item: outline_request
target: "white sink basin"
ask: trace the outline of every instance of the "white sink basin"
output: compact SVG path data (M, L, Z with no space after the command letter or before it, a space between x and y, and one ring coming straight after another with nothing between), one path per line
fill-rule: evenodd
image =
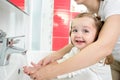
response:
M34 51L36 52L29 52L25 55L19 54L20 53L16 54L18 53L11 54L10 59L10 61L8 65L4 66L0 66L0 80L31 80L30 77L25 74L24 74L23 70L23 66L30 65L31 61L35 62L36 63L41 59L50 53L52 52L48 51L36 51L38 52Z
M8 65L4 66L0 66L0 80L26 80L23 78L25 74L23 72L23 66L26 65L27 61L26 55L18 54L14 53L16 54L11 54L10 59L10 61Z
M10 63L8 65L4 66L0 66L0 80L31 80L33 79L29 79L31 78L25 74L24 74L23 70L23 66L30 65L31 60L32 61L36 63L41 59L47 55L48 55L52 52L50 51L36 51L38 52L34 51L36 52L30 52L25 55L19 54L12 54L10 58ZM60 79L56 79L54 80L58 80Z

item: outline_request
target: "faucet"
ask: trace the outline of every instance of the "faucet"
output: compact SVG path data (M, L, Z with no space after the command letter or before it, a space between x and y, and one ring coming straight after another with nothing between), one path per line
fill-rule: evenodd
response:
M6 38L6 33L1 30L0 31L0 66L3 66L9 64L9 62L11 54L15 53L19 53L25 55L27 51L25 49L14 46L13 44L16 44L20 41L18 40L13 40L19 37L25 37L23 36L10 37Z

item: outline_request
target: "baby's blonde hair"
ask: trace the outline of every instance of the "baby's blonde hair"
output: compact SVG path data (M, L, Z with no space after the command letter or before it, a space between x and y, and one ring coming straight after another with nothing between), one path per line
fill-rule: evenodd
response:
M84 12L85 13L80 13L76 16L75 16L74 20L76 18L88 17L94 20L96 28L97 31L95 40L97 40L98 36L97 36L100 31L102 27L104 22L102 21L101 20L100 16L96 16L98 15L92 13ZM70 34L71 36L71 32L70 30ZM72 25L71 28L72 30Z

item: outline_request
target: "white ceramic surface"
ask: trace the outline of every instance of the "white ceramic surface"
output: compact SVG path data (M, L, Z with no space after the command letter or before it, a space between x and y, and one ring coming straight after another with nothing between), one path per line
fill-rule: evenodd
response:
M39 61L43 58L51 53L53 51L28 51L26 55L27 55L27 61L29 66L31 62L37 63Z
M24 74L23 73L23 66L27 64L27 60L26 55L19 54L15 53L17 54L11 54L9 64L5 66L0 66L0 80L22 80L24 79L20 79L23 78Z
M23 66L30 65L31 61L37 63L38 61L51 53L50 51L33 51L35 52L31 51L33 52L27 52L27 54L25 55L15 53L17 54L11 54L10 59L10 61L8 65L4 66L0 66L0 80L31 80L33 79L29 79L31 78L25 74L24 74L23 70Z

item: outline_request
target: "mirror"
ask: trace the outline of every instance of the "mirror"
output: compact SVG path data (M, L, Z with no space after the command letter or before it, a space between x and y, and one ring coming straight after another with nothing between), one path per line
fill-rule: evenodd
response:
M28 11L28 7L27 3L28 5L28 0L7 0L8 2L20 10L26 14L30 13Z

